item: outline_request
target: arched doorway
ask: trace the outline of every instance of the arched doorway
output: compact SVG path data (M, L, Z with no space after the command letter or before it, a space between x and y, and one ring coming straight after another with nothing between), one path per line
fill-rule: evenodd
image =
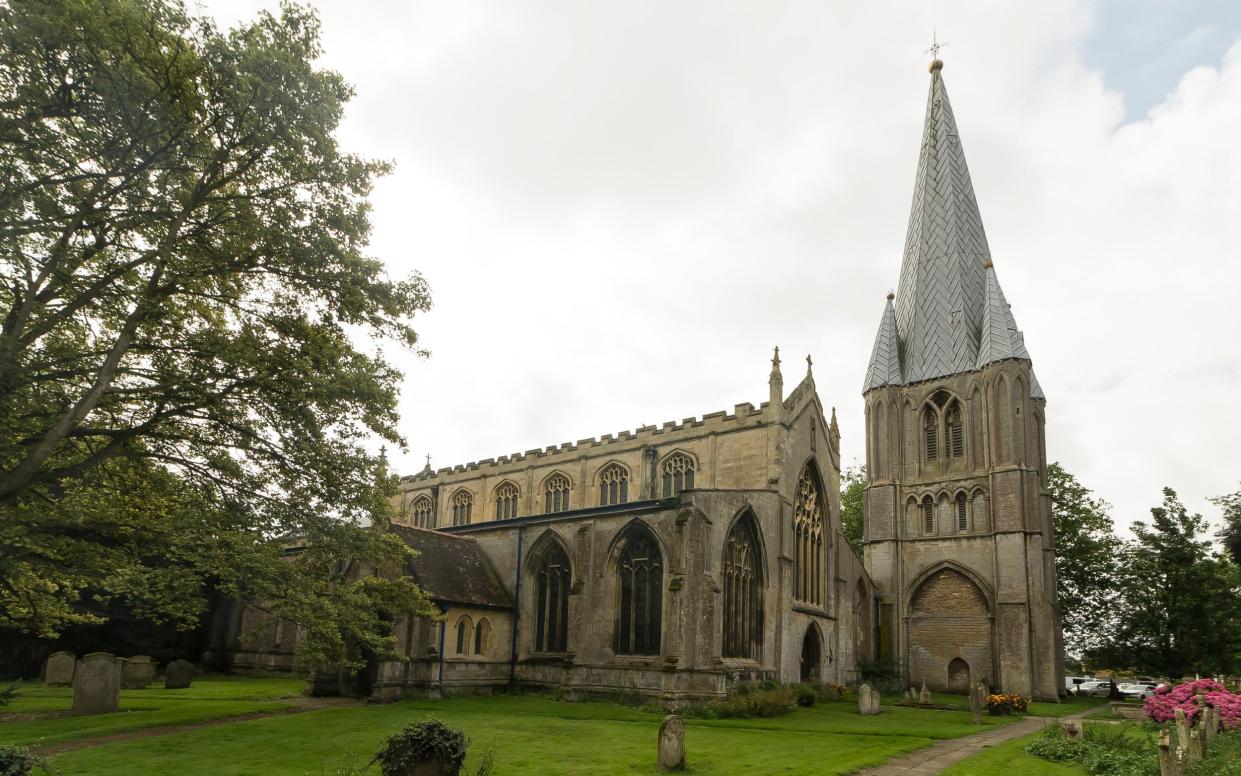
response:
M803 641L800 666L800 681L805 682L818 682L821 676L823 647L821 634L817 625L813 623L807 628Z
M970 683L970 671L969 664L964 660L958 657L953 659L948 665L948 688L951 693L968 694Z

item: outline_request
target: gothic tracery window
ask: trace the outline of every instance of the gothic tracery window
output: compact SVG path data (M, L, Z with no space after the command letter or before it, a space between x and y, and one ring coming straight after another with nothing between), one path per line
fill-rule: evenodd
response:
M961 458L964 454L964 433L962 415L960 404L955 399L949 407L946 418L947 443L949 456L953 458Z
M618 568L620 595L615 653L619 654L638 655L656 655L660 653L662 618L662 556L654 538L645 528L631 529L619 558Z
M726 540L722 571L723 593L723 657L759 659L763 632L763 614L761 584L761 559L752 516L746 515L735 523Z
M693 460L685 454L678 453L669 457L662 466L663 498L669 498L678 494L685 489L692 489L694 485L695 469Z
M599 474L600 492L599 504L603 506L628 503L629 473L623 466L617 463L612 463L603 469Z
M551 513L569 510L569 500L571 488L571 483L565 475L557 473L548 478L544 483L545 503L545 513Z
M496 520L514 518L518 516L518 504L519 490L515 484L506 481L496 488L495 492Z
M465 525L471 523L472 513L473 495L468 491L462 490L453 495L451 502L452 514L452 526Z
M794 599L816 606L821 606L823 601L824 561L824 514L822 497L817 479L808 464L803 468L797 484L794 520Z
M433 505L431 499L424 494L415 499L411 507L411 521L414 526L422 528L434 528L434 520Z
M568 599L571 582L571 567L566 553L559 544L553 543L543 555L536 571L535 650L541 652L563 652L567 650L568 620Z

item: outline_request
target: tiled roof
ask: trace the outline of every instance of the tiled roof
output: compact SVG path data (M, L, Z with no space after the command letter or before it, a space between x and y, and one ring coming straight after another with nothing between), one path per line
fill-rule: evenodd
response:
M885 385L917 382L970 371L1006 358L1030 358L990 263L990 253L953 112L942 77L942 62L933 66L915 186L894 313L894 334L889 330L891 303L885 308L863 391ZM891 362L893 352L899 354L896 364Z
M468 606L511 609L513 605L512 598L502 584L494 568L473 538L453 535L433 530L394 525L392 529L412 548L418 552L418 556L410 562L409 572L419 586L435 601Z

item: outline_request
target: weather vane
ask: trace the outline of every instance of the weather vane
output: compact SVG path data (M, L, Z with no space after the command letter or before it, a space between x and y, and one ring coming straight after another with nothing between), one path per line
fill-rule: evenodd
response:
M940 50L947 45L947 43L941 44L937 42L937 33L933 27L933 41L932 46L924 52L932 55L934 59L938 59L938 54Z

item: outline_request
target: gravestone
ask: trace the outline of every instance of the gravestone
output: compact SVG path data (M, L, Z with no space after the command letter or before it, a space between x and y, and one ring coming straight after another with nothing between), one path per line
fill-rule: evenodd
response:
M868 684L865 683L859 686L858 694L859 714L864 715L873 715L881 713L880 704L880 694Z
M76 665L76 656L69 652L59 651L50 655L47 659L44 678L46 686L72 686Z
M124 661L122 676L122 689L145 689L153 681L156 667L149 656L135 656Z
M658 766L660 770L684 770L686 763L684 741L684 724L682 718L676 715L667 715L662 722L659 730L658 747Z
M92 653L84 656L76 668L74 682L73 714L92 714L113 712L118 709L123 659L119 659L108 653Z
M920 705L932 705L934 701L931 693L928 689L924 680L922 686L919 696L918 701Z
M165 689L181 689L190 687L196 672L195 664L185 660L174 660L166 668Z
M970 709L973 723L977 725L982 725L982 711L986 704L986 690L985 686L981 681L971 685L969 699Z
M1070 719L1060 721L1062 730L1067 738L1072 739L1080 739L1083 735L1083 725L1082 720Z

